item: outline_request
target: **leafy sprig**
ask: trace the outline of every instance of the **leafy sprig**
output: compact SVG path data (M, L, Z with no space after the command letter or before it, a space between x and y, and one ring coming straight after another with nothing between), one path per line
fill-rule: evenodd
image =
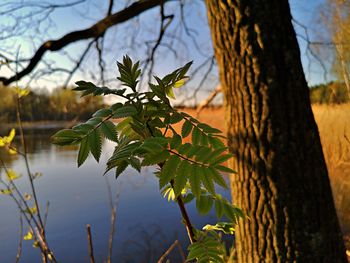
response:
M140 172L143 166L157 165L159 169L155 174L159 180L159 186L165 196L170 200L176 200L183 211L185 203L195 200L198 212L204 215L210 212L214 207L218 219L226 218L229 222L220 222L213 226L207 225L202 231L192 229L193 236L189 239L195 241L189 248L188 260L196 259L200 262L223 262L225 249L217 232L232 234L235 226L240 218L244 218L243 212L221 196L215 192L217 187L228 188L222 174L235 172L226 166L225 162L232 157L222 141L223 136L221 131L207 124L203 123L186 113L178 111L172 107L169 99L176 98L172 89L183 85L188 78L186 74L192 63L187 64L162 78L154 77L157 83L149 83L150 91L144 92L138 92L137 88L141 72L138 62L133 63L129 57L125 56L122 63L117 62L120 75L119 79L126 88L120 89L112 89L105 87L97 87L92 82L78 81L75 90L82 92L82 96L90 94L95 96L112 94L125 100L125 103L116 103L107 108L100 109L86 122L58 132L53 137L53 143L60 145L67 145L76 144L80 145L78 156L78 166L82 165L90 153L98 162L102 151L102 139L106 138L116 143L114 151L107 162L106 172L115 169L117 178L130 166ZM182 125L179 134L173 125ZM187 219L186 226L190 228L194 228Z

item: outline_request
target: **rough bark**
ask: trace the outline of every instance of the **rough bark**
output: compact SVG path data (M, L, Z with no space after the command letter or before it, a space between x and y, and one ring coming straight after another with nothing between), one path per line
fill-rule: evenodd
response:
M288 0L207 0L208 17L226 105L226 120L229 149L236 155L232 166L238 173L231 180L233 202L244 209L250 219L240 223L236 233L237 262L346 262L344 246L333 202L332 194L317 128L311 109L308 90L300 59L300 53L292 23Z

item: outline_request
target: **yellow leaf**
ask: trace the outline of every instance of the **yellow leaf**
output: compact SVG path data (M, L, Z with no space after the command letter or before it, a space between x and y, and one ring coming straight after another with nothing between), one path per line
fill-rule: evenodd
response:
M0 189L0 194L8 195L12 193L13 192L9 189Z
M25 240L32 240L33 238L33 233L30 231L26 232L28 233L22 238Z
M167 87L165 90L166 95L171 98L174 99L175 99L175 97L172 87Z
M185 84L189 79L189 77L185 77L181 79L174 83L174 88L179 88Z
M28 88L24 89L22 89L18 87L17 88L16 86L15 91L19 98L26 96L30 93L30 90Z
M8 149L8 153L11 155L13 155L17 154L17 149L14 147L12 147Z
M4 138L0 137L0 147L6 146L5 145Z
M21 177L21 176L17 174L14 170L10 169L9 168L6 172L7 177L9 181L12 181L17 179Z
M7 138L7 143L10 144L14 138L15 136L15 130L16 129L12 128L9 134L6 138Z
M11 130L8 136L0 137L0 147L2 147L11 143L15 136L15 129L11 129Z
M39 246L39 242L38 241L34 241L33 244L33 248L38 248Z
M37 207L35 206L30 208L29 208L24 211L24 212L28 213L32 215L37 213Z

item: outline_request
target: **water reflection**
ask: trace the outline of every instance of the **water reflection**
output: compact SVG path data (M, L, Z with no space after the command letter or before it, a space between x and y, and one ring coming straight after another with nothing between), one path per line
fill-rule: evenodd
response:
M43 176L36 180L41 207L45 206L46 201L50 200L50 206L47 227L48 239L51 246L60 262L89 262L86 239L85 224L90 223L92 231L96 261L101 262L107 258L108 237L110 225L110 211L106 184L102 176L107 158L112 153L114 146L110 141L104 144L100 164L98 164L90 157L84 165L78 169L76 163L77 147L58 147L51 144L49 138L53 131L46 132L42 130L27 132L26 138L32 172L42 172ZM129 169L115 181L113 170L107 174L114 196L118 190L120 194L117 210L116 231L113 250L113 262L155 262L168 247L177 239L186 247L188 243L185 229L181 221L181 216L176 204L167 202L159 193L157 181L152 174L154 168L145 168L141 174ZM13 262L16 254L19 231L19 217L15 204L6 196L0 196L0 262ZM17 156L10 156L0 151L0 156L8 166L20 173L25 174L25 168L23 160ZM40 262L39 252L31 247L32 243L25 240L23 250L22 262ZM195 211L195 204L191 203L187 206L193 222L198 227L215 221L214 216L200 217ZM23 192L29 191L27 179L25 176L18 180L18 185ZM179 255L176 251L170 254L177 263ZM14 145L19 146L18 137ZM230 196L227 191L223 195Z

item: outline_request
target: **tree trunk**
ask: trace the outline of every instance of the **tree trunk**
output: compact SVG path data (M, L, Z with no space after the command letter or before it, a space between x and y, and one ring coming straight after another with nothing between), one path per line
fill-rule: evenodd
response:
M239 174L232 176L232 194L233 202L244 210L250 219L239 223L236 234L237 262L346 262L345 251L333 201L332 194L317 128L310 105L309 94L300 59L300 53L291 20L290 8L287 0L207 0L208 17L226 105L226 121L229 148L235 156L233 167Z

